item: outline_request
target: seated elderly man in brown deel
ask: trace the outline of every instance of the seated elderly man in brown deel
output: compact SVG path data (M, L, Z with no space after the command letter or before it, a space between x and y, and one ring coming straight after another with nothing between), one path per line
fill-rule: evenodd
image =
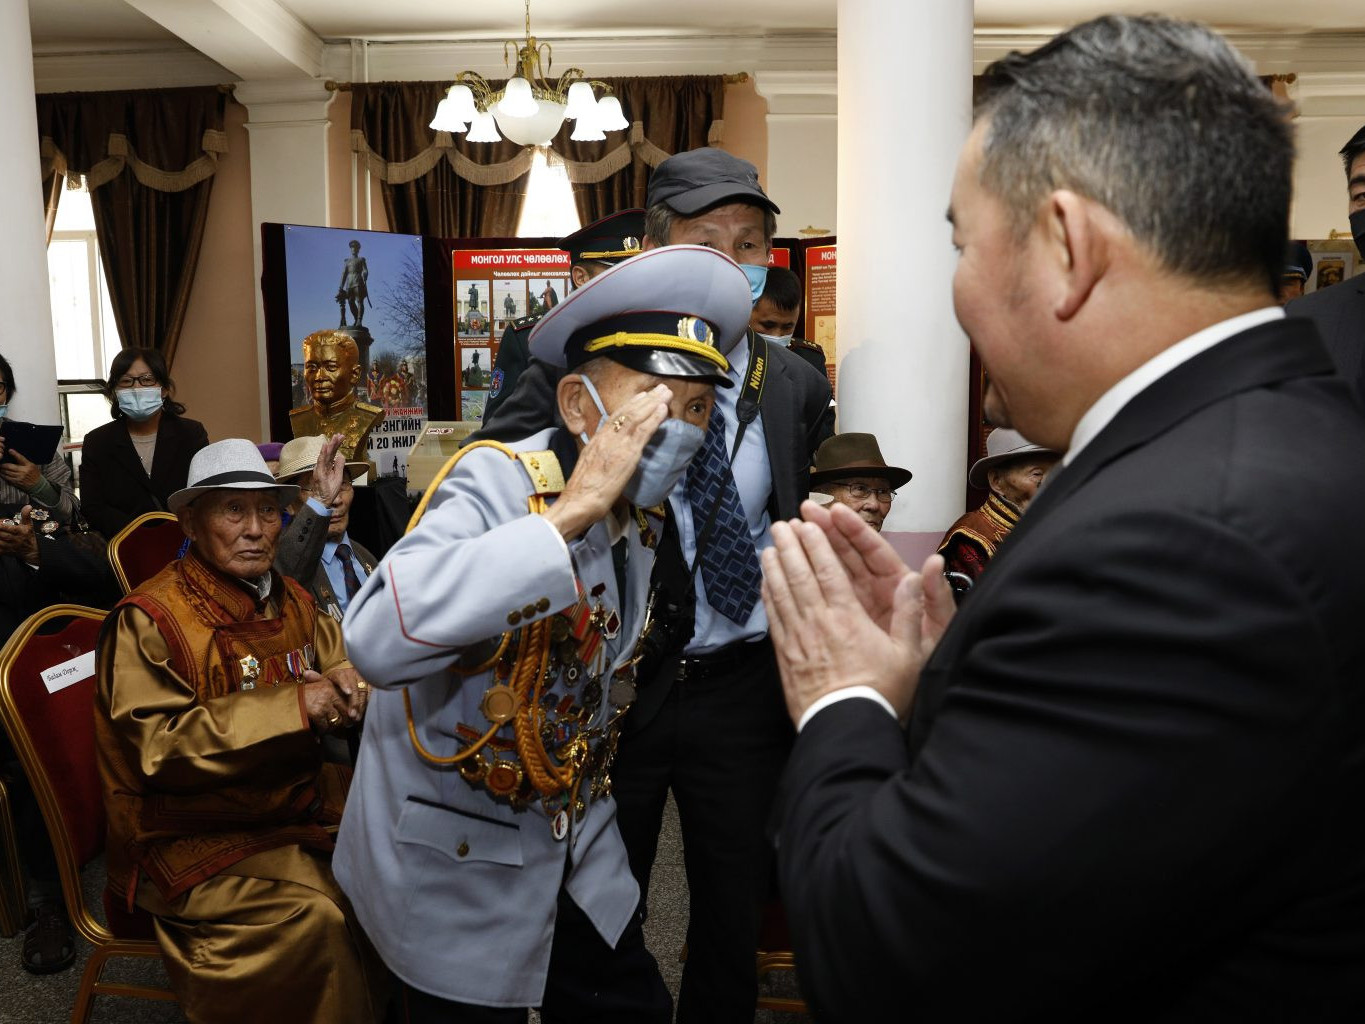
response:
M1060 458L1058 453L1029 442L1013 429L997 428L987 437L987 454L972 465L967 476L972 486L990 490L986 502L961 516L947 531L938 549L945 559L946 571L964 574L975 581L1033 498L1047 473Z
M104 626L97 654L96 743L109 820L107 853L110 894L130 912L137 905L152 914L172 987L191 1022L252 1020L368 1022L379 1018L382 973L331 873L330 856L350 771L321 761L318 738L360 719L369 690L346 658L339 624L319 612L302 585L272 570L283 505L297 497L297 486L276 484L252 442L234 438L206 446L191 461L187 486L168 500L191 544L187 553L118 603Z
M811 490L831 496L834 501L848 506L879 533L889 511L897 489L912 478L911 470L886 465L874 434L849 432L832 436L822 443L816 452L811 477Z

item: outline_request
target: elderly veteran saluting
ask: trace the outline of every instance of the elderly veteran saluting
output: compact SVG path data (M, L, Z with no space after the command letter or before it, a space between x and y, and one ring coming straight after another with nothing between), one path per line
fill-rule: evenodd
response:
M109 821L108 885L119 901L151 912L173 988L190 1021L255 1020L266 1006L277 1020L371 1022L382 1012L368 982L383 975L330 872L331 826L340 819L347 773L320 760L318 737L360 718L368 689L346 659L339 624L318 611L302 586L271 571L283 506L297 495L297 486L276 484L252 442L233 438L206 446L191 460L187 486L168 499L191 543L188 552L116 605L103 629L97 656L96 741Z
M634 697L632 655L647 618L645 595L662 522L657 510L702 445L717 386L728 386L726 353L744 333L751 306L746 276L728 257L701 246L678 246L648 252L611 268L569 296L538 323L530 343L533 357L569 370L555 388L562 429L546 429L510 446L487 441L465 447L428 493L417 527L394 546L352 602L345 624L349 649L375 690L336 859L337 876L382 957L408 985L401 997L410 1021L525 1021L526 1007L541 1005L544 1020L667 1022L671 1002L644 944L637 911L639 895L617 827L608 774L619 720Z

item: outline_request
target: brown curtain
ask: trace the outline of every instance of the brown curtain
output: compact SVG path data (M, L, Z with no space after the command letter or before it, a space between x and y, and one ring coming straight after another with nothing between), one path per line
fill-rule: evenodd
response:
M432 131L428 125L449 83L438 82L384 83L357 83L352 86L351 138L353 151L366 155L369 168L381 178L383 200L392 232L452 238L515 236L529 174L529 152L513 142L469 143L464 136Z
M55 226L55 220L64 180L63 176L44 167L45 172L42 181L42 187L45 210L45 222L46 242L50 244Z
M90 192L101 256L122 345L156 348L172 363L196 267L218 154L226 152L224 117L227 95L215 86L197 88L38 95L37 110L44 178L83 175ZM49 190L49 216L55 215L55 203Z
M648 180L653 167L669 155L719 142L723 119L725 81L722 75L611 78L602 80L620 101L625 118L632 126L624 132L609 133L606 141L582 143L570 140L574 122L568 122L551 143L551 148L567 160L578 214L585 225L624 208L644 207Z

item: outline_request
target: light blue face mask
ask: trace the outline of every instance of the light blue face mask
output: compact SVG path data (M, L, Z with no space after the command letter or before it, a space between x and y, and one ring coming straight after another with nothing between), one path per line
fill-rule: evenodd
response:
M769 269L766 264L760 265L740 264L740 267L748 280L751 294L751 303L756 305L763 293L765 287Z
M648 508L662 503L685 472L692 459L702 447L706 433L698 426L670 417L663 422L645 446L634 474L623 489L623 496L637 507ZM597 429L602 430L608 419L608 414L591 380L584 376L582 380L601 416ZM586 445L590 439L585 432L579 435Z
M6 404L0 404L0 419L3 419L7 412L8 407L6 402Z
M121 389L116 392L118 405L121 411L132 420L142 422L152 417L164 405L160 387L137 387L128 389Z
M768 335L756 332L757 336L765 339L768 343L777 345L785 348L790 347L793 335L778 336Z

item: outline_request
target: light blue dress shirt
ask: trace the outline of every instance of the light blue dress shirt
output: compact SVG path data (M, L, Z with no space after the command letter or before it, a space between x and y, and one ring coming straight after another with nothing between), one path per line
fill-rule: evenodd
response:
M772 472L767 452L765 431L760 413L747 427L739 450L732 461L732 472L755 546L759 552L772 545L770 530L771 523L767 508L772 493ZM747 621L742 624L735 623L711 607L707 600L699 570L694 575L696 606L694 635L684 652L689 655L705 654L738 640L758 640L767 634L768 625L762 600L757 601ZM731 452L738 429L737 405L749 357L748 335L727 356L730 363L729 376L736 386L716 389L716 404L724 417L727 453ZM679 526L684 558L690 567L696 558L696 530L702 525L694 523L684 477L671 493L669 499Z

